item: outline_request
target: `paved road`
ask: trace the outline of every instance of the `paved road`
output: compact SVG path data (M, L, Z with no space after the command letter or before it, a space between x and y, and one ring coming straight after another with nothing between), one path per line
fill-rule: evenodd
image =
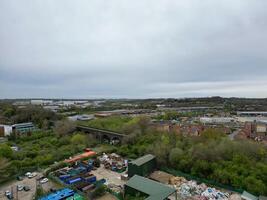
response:
M228 136L230 140L234 140L235 136L240 132L240 129L239 129L235 131L234 131L230 134Z

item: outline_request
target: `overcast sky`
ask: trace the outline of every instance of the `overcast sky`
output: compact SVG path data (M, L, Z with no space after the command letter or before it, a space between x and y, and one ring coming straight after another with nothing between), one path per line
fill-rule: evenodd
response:
M24 98L37 97L60 98L126 98L171 97L235 96L246 97L267 97L267 0L172 0L142 0L138 1L128 0L38 0L0 0L0 98Z

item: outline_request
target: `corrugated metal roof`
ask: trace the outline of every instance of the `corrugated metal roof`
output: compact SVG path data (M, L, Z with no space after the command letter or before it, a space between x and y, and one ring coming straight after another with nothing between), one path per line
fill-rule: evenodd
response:
M12 125L12 127L19 127L30 126L34 126L32 122L29 122L25 123L20 123Z
M151 154L148 154L144 156L137 159L133 161L130 162L134 164L136 164L134 165L140 166L149 161L155 158L155 156Z
M241 198L245 199L246 200L258 200L258 197L255 196L251 194L246 191L243 191L242 196L241 194Z
M263 195L259 196L259 200L267 200L267 196L261 196Z
M57 200L69 197L69 196L73 196L75 193L72 189L66 188L59 190L55 192L41 198L38 200Z
M172 188L168 186L158 182L142 177L143 176L134 175L126 184L127 186L146 194L150 196L145 200L163 200L165 199L176 191L175 188Z

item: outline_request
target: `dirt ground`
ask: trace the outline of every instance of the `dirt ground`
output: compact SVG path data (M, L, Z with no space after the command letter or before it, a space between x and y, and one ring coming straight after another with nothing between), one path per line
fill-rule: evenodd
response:
M127 182L122 180L121 179L121 175L125 173L118 173L107 169L106 170L102 164L97 170L93 170L92 172L97 178L97 180L105 178L107 182L107 184L113 184L117 186L122 186Z
M153 180L157 181L164 184L169 184L170 179L174 177L174 176L165 172L161 171L154 171L151 175L150 173L150 178Z
M44 191L45 193L49 193L51 188L56 189L56 190L62 188L62 186L50 180L46 183L42 184L40 184L40 185Z
M103 196L97 199L98 200L117 200L114 196L108 193Z

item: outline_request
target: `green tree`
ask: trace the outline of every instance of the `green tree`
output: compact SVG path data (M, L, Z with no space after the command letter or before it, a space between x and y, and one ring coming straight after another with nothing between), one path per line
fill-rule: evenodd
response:
M100 186L93 191L92 193L92 197L95 198L102 196L106 193L107 189L108 188L104 185L102 185Z
M173 148L170 152L169 156L169 160L170 164L174 167L176 167L179 163L184 154L183 150L177 147L175 148Z
M75 129L75 124L72 122L68 120L60 120L62 121L57 121L54 127L54 132L60 136L60 137L68 134L73 132Z
M0 158L0 182L2 182L9 178L10 174L9 170L8 170L10 166L11 163L8 160L8 159L1 157Z
M86 140L87 140L86 136L81 134L77 134L73 135L71 139L71 143L74 145L86 144Z
M0 157L11 158L12 158L13 154L13 150L6 144L0 144Z
M256 194L262 194L265 190L265 192L267 191L267 187L266 183L263 182L255 177L251 176L249 176L244 179L243 183L245 187L245 188L249 188L249 192L250 191Z

